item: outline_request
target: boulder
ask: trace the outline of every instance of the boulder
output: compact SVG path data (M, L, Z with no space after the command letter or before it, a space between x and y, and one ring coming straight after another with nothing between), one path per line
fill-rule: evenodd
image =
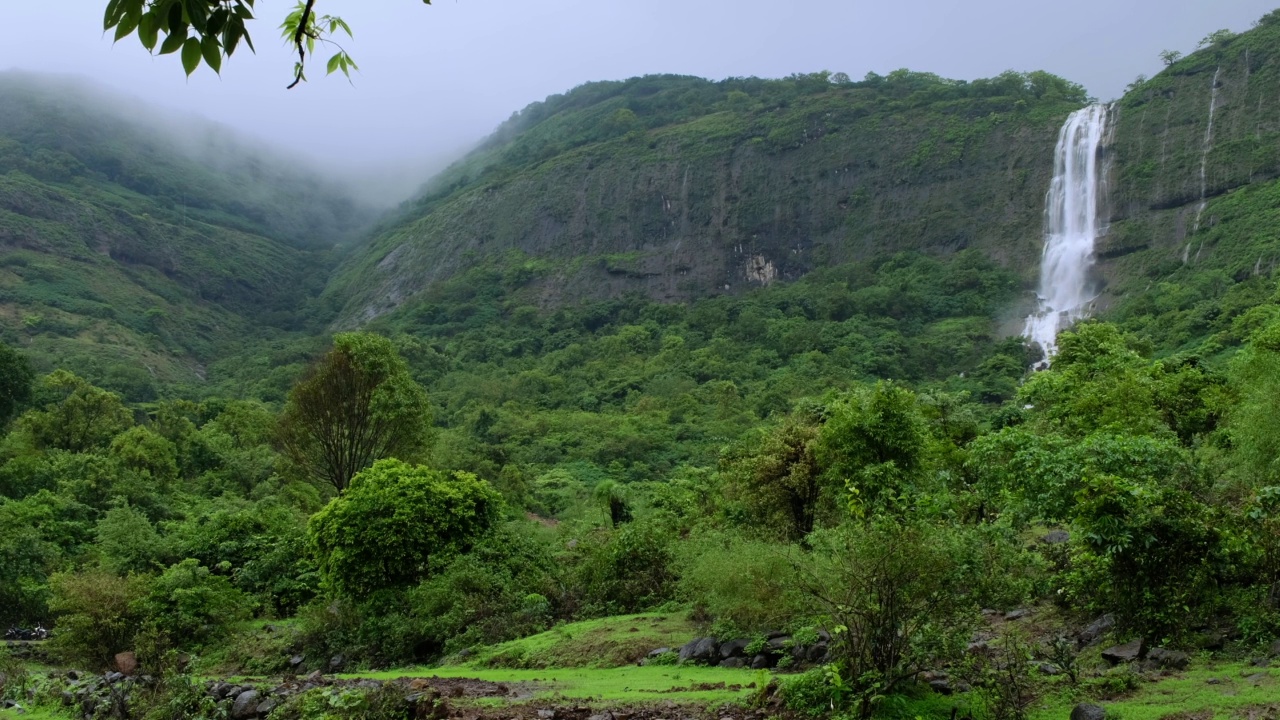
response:
M342 654L338 654L330 658L329 663L329 670L332 672L340 671L345 665L345 656Z
M69 670L66 674L66 678L71 681L78 681L80 678L80 673L75 670Z
M125 675L123 673L112 671L114 672L108 672L104 677L104 679L107 683L112 684L116 683L124 679Z
M1040 538L1040 542L1052 545L1064 544L1070 541L1070 532L1060 529L1056 529L1050 531Z
M776 660L772 656L765 654L755 655L750 666L752 670L768 669L772 667L776 664Z
M824 643L818 643L808 648L806 658L807 662L816 663L824 662L828 658L829 646Z
M127 676L134 675L138 667L138 662L135 653L131 651L117 654L114 657L115 665L118 671Z
M651 659L658 657L672 651L670 647L661 647L653 650L648 653L647 657Z
M704 637L692 640L680 649L679 660L685 662L710 663L713 659L718 660L718 641L712 637Z
M1142 659L1145 654L1144 649L1144 642L1141 637L1123 644L1110 647L1102 652L1102 658L1113 665L1117 665L1136 661Z
M276 698L268 698L257 705L256 709L257 715L266 715L276 708L280 703Z
M938 694L947 695L951 695L955 690L949 680L944 678L940 678L928 682L931 689Z
M256 716L259 703L259 693L255 690L245 690L236 696L231 711L231 717L235 720L245 720Z
M323 680L323 674L320 670L316 670L311 673L304 678L307 682L316 683L321 683Z
M723 659L719 664L720 667L729 668L744 668L747 664L747 658L740 656Z
M1280 658L1280 638L1272 643L1269 647L1268 653L1270 657L1276 658Z
M1086 703L1081 703L1073 708L1070 716L1070 720L1105 720L1106 714L1105 709L1097 705Z
M768 639L767 643L767 647L775 653L783 653L793 642L791 635L777 635Z
M1004 618L1007 621L1013 621L1025 618L1032 614L1031 610L1023 608L1024 609L1017 609L1005 613Z
M552 709L539 709L537 712L537 717L541 720L554 720L556 716L556 710Z
M1114 615L1110 614L1105 614L1091 623L1078 634L1077 639L1078 644L1081 648L1090 646L1100 640L1104 634L1114 627L1115 623Z
M1189 666L1190 662L1190 657L1187 653L1178 651L1173 651L1162 648L1154 648L1148 652L1147 659L1152 662L1158 667L1162 669L1183 670Z
M745 653L745 648L752 642L748 639L734 639L721 644L719 649L719 653L722 659L742 657Z
M288 663L291 669L295 671L303 665L304 661L304 656L300 655L292 655L289 660Z

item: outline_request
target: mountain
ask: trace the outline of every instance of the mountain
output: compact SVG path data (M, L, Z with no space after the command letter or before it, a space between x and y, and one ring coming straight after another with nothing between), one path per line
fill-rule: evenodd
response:
M307 303L323 286L335 246L355 239L374 214L297 161L268 151L220 127L197 119L170 117L71 80L17 73L0 74L0 323L5 341L25 343L41 367L66 366L136 398L148 397L159 386L203 381L205 363L230 354L246 340L308 328Z
M435 180L426 195L402 210L402 217L346 261L328 291L345 300L344 323L360 323L399 307L433 284L512 252L556 265L534 283L547 307L638 291L651 299L671 302L742 291L800 277L816 268L908 250L945 254L972 247L1031 277L1040 246L1041 201L1052 169L1053 139L1065 115L1086 102L1084 89L1046 73L1010 74L967 83L904 70L855 82L824 73L774 80L734 79L718 82L679 76L649 76L621 82L593 83L528 107L501 127L482 147Z

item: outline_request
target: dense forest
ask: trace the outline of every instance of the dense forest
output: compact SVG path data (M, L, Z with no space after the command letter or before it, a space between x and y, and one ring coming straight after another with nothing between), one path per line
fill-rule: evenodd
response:
M203 148L101 111L109 99L69 100L65 81L0 74L0 628L47 626L51 639L0 648L0 698L66 717L446 717L445 706L374 682L407 676L376 672L428 665L426 673L671 668L692 691L741 690L734 708L784 716L1034 718L1080 702L1122 701L1189 665L1230 663L1266 694L1280 638L1280 296L1276 273L1280 179L1280 15L1240 35L1218 33L1116 102L1107 231L1098 250L1096 316L1062 333L1050 365L1016 333L1030 305L1054 135L1068 114L1091 102L1080 86L1042 72L963 82L905 70L857 81L832 73L715 81L670 75L588 84L517 112L477 149L381 220L330 185L254 162L242 140L219 133ZM317 680L263 704L246 679L296 676ZM1211 149L1202 141L1210 92L1221 123ZM110 673L90 690L69 669ZM662 645L638 628L675 622ZM637 640L599 639L612 622Z

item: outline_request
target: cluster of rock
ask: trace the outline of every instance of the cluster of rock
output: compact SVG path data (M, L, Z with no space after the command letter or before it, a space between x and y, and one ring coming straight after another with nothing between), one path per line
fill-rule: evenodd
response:
M786 663L783 658L790 658L789 664L793 667L801 667L825 662L828 658L830 647L830 635L824 631L818 631L817 640L809 643L798 642L793 636L780 632L770 633L764 636L764 641L742 638L722 642L713 637L696 638L677 650L665 647L655 649L647 655L650 662L675 651L679 662L733 668L770 669Z
M158 681L150 675L130 676L118 671L98 675L86 674L74 670L49 676L51 683L38 690L34 687L28 691L33 702L39 692L60 702L73 717L89 720L130 717L136 691L154 687ZM255 720L265 717L292 697L319 688L338 685L345 689L381 690L388 684L372 680L340 681L316 671L304 677L288 679L273 686L240 684L218 680L207 681L203 686L203 693L222 709L223 716L237 720ZM440 693L424 685L420 687L396 685L397 691L403 691L408 718L435 718L440 716Z

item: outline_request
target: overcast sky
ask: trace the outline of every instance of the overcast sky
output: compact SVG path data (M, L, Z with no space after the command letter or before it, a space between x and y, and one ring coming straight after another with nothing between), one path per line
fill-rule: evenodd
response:
M714 78L751 75L770 77L826 69L860 77L904 67L964 79L991 76L1006 70L1047 70L1084 84L1094 96L1111 99L1139 73L1153 74L1161 68L1157 55L1165 47L1190 52L1200 38L1219 27L1240 31L1280 3L1276 0L777 0L440 0L430 7L416 0L319 0L318 9L345 17L357 35L346 47L363 69L352 86L314 66L310 83L286 92L292 61L275 28L293 3L285 0L258 0L259 20L250 25L259 54L236 54L219 78L204 66L187 81L175 56L152 58L131 38L115 46L100 31L105 0L0 0L0 68L79 74L159 104L206 116L284 146L328 157L339 166L397 167L413 175L427 172L440 156L458 153L526 104L590 80L619 79L650 73L682 73Z

